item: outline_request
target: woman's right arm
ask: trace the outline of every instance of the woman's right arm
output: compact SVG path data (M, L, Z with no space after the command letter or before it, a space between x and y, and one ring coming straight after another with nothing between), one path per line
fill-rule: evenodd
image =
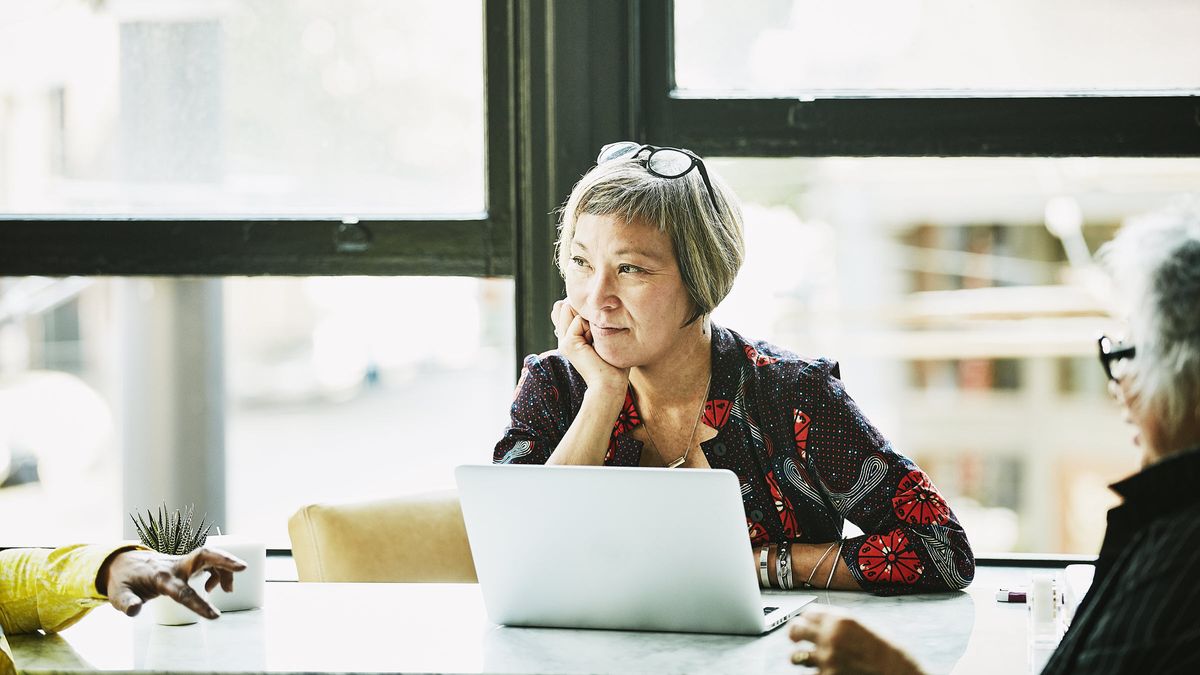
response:
M613 430L613 426L623 405L626 392L624 389L618 392L597 390L589 387L584 394L583 401L578 413L546 462L546 464L571 465L603 465Z
M629 370L617 368L604 361L593 347L589 324L564 299L555 303L551 316L558 339L558 349L587 385L578 410L572 415L569 404L561 400L560 384L565 389L570 383L557 382L537 357L527 357L511 409L511 421L504 437L496 447L493 458L496 463L533 463L571 465L600 465L604 463L617 419L626 402Z
M629 380L629 369L618 369L602 359L594 347L589 324L566 300L559 300L554 305L551 318L555 326L559 352L569 361L587 384L581 407L546 463L568 465L600 465L604 463L615 422L625 402Z
M510 411L510 422L494 451L494 463L600 465L604 463L615 423L624 403L625 392L588 387L584 392L577 412L573 412L571 374L563 371L562 360L529 355L525 360Z

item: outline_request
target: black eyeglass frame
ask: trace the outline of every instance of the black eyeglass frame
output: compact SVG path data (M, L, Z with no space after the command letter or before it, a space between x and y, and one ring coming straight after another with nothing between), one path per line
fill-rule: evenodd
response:
M1135 345L1115 342L1106 335L1100 335L1097 340L1099 359L1108 379L1115 382L1117 378L1112 374L1112 363L1120 360L1133 358L1136 353Z
M719 215L721 211L717 204L714 190L703 160L693 152L684 149L666 146L655 146L647 144L639 144L633 141L619 141L603 146L597 156L596 162L599 164L624 158L631 157L640 163L650 174L660 178L673 179L684 177L694 169L698 169L708 193L715 213ZM664 174L651 168L650 163L654 155L663 151L674 151L682 154L691 159L691 165L683 171L673 175ZM605 158L606 150L618 145L633 148L633 151L611 156ZM645 158L640 157L641 153L647 150L651 151Z

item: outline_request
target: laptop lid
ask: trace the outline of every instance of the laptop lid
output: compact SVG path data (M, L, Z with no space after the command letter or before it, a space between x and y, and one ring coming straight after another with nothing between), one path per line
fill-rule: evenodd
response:
M732 472L720 470L508 465L464 465L455 469L465 523L486 609L492 622L511 625L750 634L757 634L795 614L812 596L771 596L769 605L777 608L766 621L750 549L738 481Z

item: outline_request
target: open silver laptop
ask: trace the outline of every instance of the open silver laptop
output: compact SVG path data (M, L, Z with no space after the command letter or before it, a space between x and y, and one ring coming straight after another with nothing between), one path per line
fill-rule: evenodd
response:
M463 465L455 471L468 536L488 616L494 622L508 625L715 633L755 635L785 623L816 596L792 594L761 595L751 553L738 481L732 472L721 470L493 465Z

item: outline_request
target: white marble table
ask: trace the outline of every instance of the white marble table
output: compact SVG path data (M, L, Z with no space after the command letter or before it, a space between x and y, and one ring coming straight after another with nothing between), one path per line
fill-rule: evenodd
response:
M129 619L105 606L59 636L10 636L18 667L29 674L91 670L118 672L462 672L580 673L584 672L801 673L788 659L792 646L783 628L758 638L749 637L500 627L488 622L477 585L449 584L319 584L269 583L264 609L227 613L216 621L180 627L157 626L147 615ZM996 603L994 595L999 586L1025 585L1029 570L1016 568L982 568L967 593L884 598L849 592L820 592L819 602L845 607L865 622L906 645L931 672L1028 673L1025 606Z

